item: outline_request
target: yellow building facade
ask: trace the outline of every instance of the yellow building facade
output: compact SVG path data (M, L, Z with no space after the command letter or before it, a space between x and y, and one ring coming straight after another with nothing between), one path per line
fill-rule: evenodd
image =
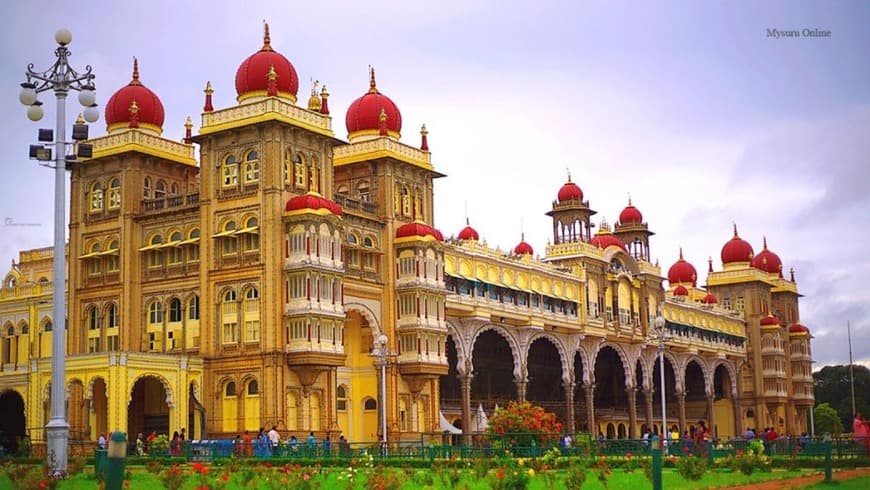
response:
M144 85L135 62L130 83L116 92L106 105L107 135L93 139L93 157L72 167L68 268L67 406L73 438L93 439L106 430L169 433L185 428L192 439L226 437L275 425L285 434L344 435L350 441L393 439L440 431L442 417L470 432L480 428L473 415L513 400L530 400L556 412L568 430L637 438L647 428L658 430L662 420L652 404L663 388L668 396L668 423L687 429L698 419L709 419L720 436L740 434L747 427L774 426L783 433L802 433L812 397L808 330L798 324L798 289L768 262L756 263L755 256L723 257L724 271L710 272L706 290L697 287L695 269L680 258L665 278L650 257L650 230L631 202L612 229L604 223L592 234L594 211L570 177L552 203L553 237L541 257L524 240L510 251L491 247L469 226L447 240L433 227L435 170L424 125L419 146L401 141L402 117L395 103L379 91L373 70L366 91L346 110L347 141L335 136L326 87L313 87L306 106L297 105L298 77L290 61L273 49L267 27L262 48L243 61L236 75L237 105L214 109L208 83L198 133L188 119L182 143L162 137L163 107L158 96ZM51 319L51 249L23 251L4 279L0 300L1 351L0 408L16 416L4 422L4 431L41 440L50 405ZM651 324L659 311L666 319L665 386L660 387L657 343ZM386 400L379 395L380 365L376 340L386 336ZM387 428L380 427L380 408L386 409Z

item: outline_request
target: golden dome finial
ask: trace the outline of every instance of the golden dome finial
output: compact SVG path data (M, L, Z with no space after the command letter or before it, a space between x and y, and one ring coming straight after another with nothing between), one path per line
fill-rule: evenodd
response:
M321 108L321 100L317 93L317 89L319 85L319 81L313 79L312 84L311 94L308 103L308 109L311 111L319 112Z
M84 121L82 113L79 113L76 120L75 124L77 125L81 125L85 124L85 119Z
M425 136L428 135L428 131L425 124L424 123L421 127L421 129L420 133Z
M370 86L369 93L378 93L376 86L375 72L374 68L370 65L369 64L370 80Z
M268 23L264 19L264 33L263 40L264 44L260 51L272 51L270 43L271 41L269 27Z
M205 86L204 93L207 95L211 96L214 92L212 85L210 81L207 81L206 88Z
M321 90L321 94L320 92L321 97L327 97L330 95L325 84L323 84Z
M186 119L184 126L186 130L188 130L192 129L193 125L193 124L191 119L189 115Z
M132 81L131 79L130 85L141 85L139 78L138 59L134 56L133 64Z
M269 70L267 74L267 79L271 81L275 81L278 77L273 64L270 64Z

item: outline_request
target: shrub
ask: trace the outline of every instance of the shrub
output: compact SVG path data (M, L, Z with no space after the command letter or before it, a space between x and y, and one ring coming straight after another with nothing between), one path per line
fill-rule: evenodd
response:
M183 484L186 478L186 476L183 469L177 465L173 465L160 474L160 478L163 483L165 488L169 490L179 490Z
M578 462L572 464L568 469L565 481L566 490L580 490L585 482L587 476L586 467Z
M702 458L691 456L687 456L676 461L675 465L680 475L685 479L689 481L696 481L701 479L707 470L707 461Z
M545 411L542 407L533 405L528 402L521 402L511 401L507 407L497 410L489 420L489 424L487 428L487 434L500 438L506 435L504 442L511 446L517 445L528 446L534 442L538 444L558 442L562 428L554 413Z

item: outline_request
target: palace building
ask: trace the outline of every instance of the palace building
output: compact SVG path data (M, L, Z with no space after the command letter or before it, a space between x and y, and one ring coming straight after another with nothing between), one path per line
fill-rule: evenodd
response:
M631 201L611 226L593 223L594 212L580 187L570 179L558 189L549 211L554 233L541 256L523 239L509 251L488 245L470 225L446 239L433 227L435 168L424 125L414 144L402 137L403 119L397 104L380 91L373 70L345 114L346 140L335 134L326 87L314 86L306 103L298 104L299 76L290 61L273 48L267 25L262 46L240 64L235 79L237 105L215 109L208 83L198 132L188 118L183 142L163 138L164 110L159 96L145 85L148 75L134 63L131 78L106 103L107 135L92 139L93 157L72 166L66 322L51 317L52 285L52 248L21 251L0 288L0 431L41 441L50 410L51 334L67 324L66 398L72 439L92 439L109 430L169 433L186 427L191 439L227 437L273 424L286 433L344 434L349 441L376 441L385 429L391 440L442 430L442 418L469 432L480 428L474 413L525 399L555 412L568 430L638 438L645 428L660 428L659 393L667 394L668 424L686 429L705 418L721 438L768 425L787 435L807 431L807 411L813 404L809 329L799 324L799 297L794 275L783 277L781 259L764 245L758 253L734 231L723 229L720 270L710 260L706 287L698 286L696 268L680 256L665 275L651 257L651 229ZM665 387L660 385L656 315L665 319ZM386 400L379 395L381 358L385 358ZM386 355L378 356L381 336L387 336ZM386 409L387 427L381 427L379 409Z

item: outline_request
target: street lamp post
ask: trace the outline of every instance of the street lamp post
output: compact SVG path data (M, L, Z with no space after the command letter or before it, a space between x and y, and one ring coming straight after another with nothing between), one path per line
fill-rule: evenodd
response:
M387 447L387 428L386 385L387 344L388 340L386 335L382 334L377 338L378 350L377 354L379 358L381 371L380 384L381 399L379 405L381 412L382 438L383 452L386 453Z
M26 69L26 82L21 84L20 102L28 107L27 116L33 121L39 121L43 115L42 103L37 99L38 93L53 90L57 101L56 130L53 137L55 179L53 265L53 323L51 394L51 416L46 428L48 468L52 477L64 477L67 471L67 454L69 434L65 403L65 342L66 336L65 289L66 277L65 258L66 226L65 205L66 155L65 114L66 97L71 89L79 92L78 100L85 108L83 116L86 121L94 122L100 117L95 102L92 68L88 65L84 73L78 73L68 63L69 51L67 47L73 37L68 29L59 29L54 37L58 45L55 52L57 60L49 69L43 72L34 71L32 62ZM41 161L51 161L50 151L40 146L31 146L31 155ZM78 123L73 130L73 139L86 139L87 127ZM50 130L40 130L40 141L51 141Z
M665 323L660 308L654 320L654 324L659 343L658 347L660 374L660 389L662 424L661 430L663 439L667 436L666 394L665 390L664 357Z

